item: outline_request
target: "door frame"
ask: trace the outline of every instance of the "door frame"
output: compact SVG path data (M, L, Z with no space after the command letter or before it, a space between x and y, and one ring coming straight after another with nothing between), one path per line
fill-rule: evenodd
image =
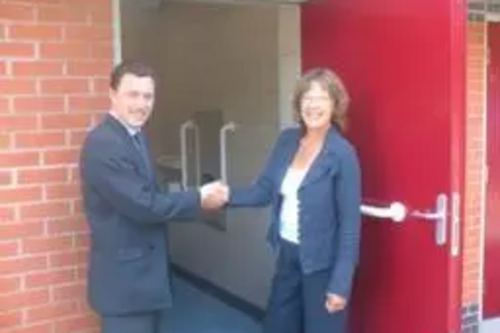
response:
M481 180L482 187L481 192L482 199L481 212L480 216L481 220L480 254L479 267L479 276L480 274L479 285L480 296L479 305L479 318L481 322L487 320L484 316L485 279L486 243L487 215L487 197L489 165L488 164L488 152L490 143L488 139L488 127L487 125L489 113L488 101L489 85L489 52L489 26L493 23L500 24L500 13L494 13L490 12L486 8L485 19L485 32L484 47L487 53L486 57L485 74L484 100L485 112L483 119L482 128L483 138L482 136L483 148L485 152L482 163L483 169Z

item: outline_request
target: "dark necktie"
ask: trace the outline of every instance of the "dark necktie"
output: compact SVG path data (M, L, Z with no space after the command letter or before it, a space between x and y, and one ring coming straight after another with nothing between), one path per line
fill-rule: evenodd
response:
M143 135L140 132L132 136L133 142L140 154L143 162L149 175L151 175L151 167L148 153Z

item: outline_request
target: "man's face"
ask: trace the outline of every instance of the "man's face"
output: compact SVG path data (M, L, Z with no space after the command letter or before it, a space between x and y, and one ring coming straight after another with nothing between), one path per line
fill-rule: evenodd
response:
M141 77L131 74L125 74L122 78L116 90L112 89L110 90L110 94L113 110L120 119L123 122L132 127L140 128L146 123L150 116L154 105L154 91L155 87L153 77Z

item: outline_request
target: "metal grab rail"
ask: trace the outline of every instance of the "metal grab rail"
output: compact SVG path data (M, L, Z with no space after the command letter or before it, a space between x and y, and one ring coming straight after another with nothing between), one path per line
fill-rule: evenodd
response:
M234 132L236 129L236 124L233 122L229 122L220 128L220 134L219 138L220 142L220 177L223 182L227 182L227 135L229 131Z
M193 129L195 133L195 143L196 165L197 179L197 183L199 186L201 182L200 175L201 169L200 165L199 132L198 126L195 124L193 120L189 120L180 125L180 132L181 154L181 170L182 186L184 190L188 188L188 183L189 179L188 174L189 173L188 166L187 130Z

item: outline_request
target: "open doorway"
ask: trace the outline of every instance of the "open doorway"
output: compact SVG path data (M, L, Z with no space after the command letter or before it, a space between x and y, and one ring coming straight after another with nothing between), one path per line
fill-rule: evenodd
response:
M292 4L248 4L242 5L202 3L147 2L128 0L120 0L119 5L121 38L119 42L122 59L140 59L152 65L157 71L157 95L154 113L146 129L156 159L161 185L175 189L198 186L209 181L222 178L234 185L250 183L258 174L281 127L292 123L293 115L290 100L294 83L300 71L300 35L299 6ZM172 261L178 270L201 279L257 309L262 308L267 297L272 271L272 255L264 242L268 219L266 210L248 210L207 217L197 223L170 224L169 231Z

